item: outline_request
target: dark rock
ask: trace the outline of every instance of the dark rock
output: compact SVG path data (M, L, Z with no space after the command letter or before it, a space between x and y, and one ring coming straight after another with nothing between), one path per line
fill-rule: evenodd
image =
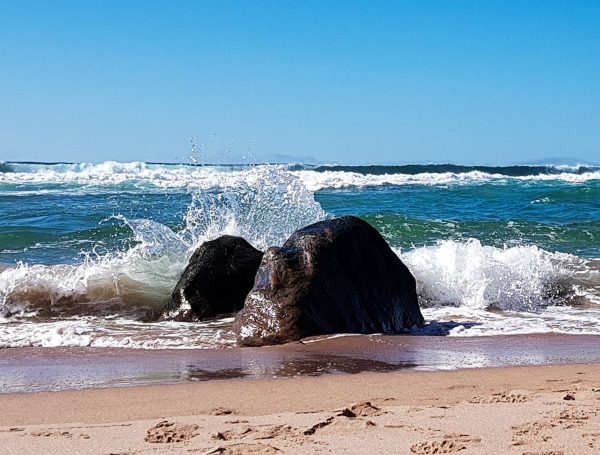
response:
M243 238L231 236L223 236L214 240L203 243L193 254L188 265L177 283L165 312L167 318L179 320L196 320L214 317L238 311L243 307L245 297L252 288L255 276L261 261L263 253L253 247Z
M337 333L399 333L414 325L422 325L424 321L418 305L415 279L377 230L364 221L354 217L345 217L316 223L296 231L281 248L270 247L263 257L253 288L248 295L243 308L237 316L233 327L241 345L262 345L283 343L314 335Z

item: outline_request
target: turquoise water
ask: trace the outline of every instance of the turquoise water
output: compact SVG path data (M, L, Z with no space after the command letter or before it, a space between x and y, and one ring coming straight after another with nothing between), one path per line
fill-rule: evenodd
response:
M427 245L441 239L463 240L477 237L482 243L498 247L513 245L532 244L551 251L560 251L590 258L600 256L600 180L575 185L562 182L542 182L517 180L458 185L428 186L389 186L331 191L324 190L315 196L326 211L336 214L358 214L379 228L391 244L406 248L415 245Z
M438 165L351 167L312 167L300 165L254 166L202 166L137 163L53 164L0 162L0 324L0 346L25 345L129 345L135 347L180 347L176 339L187 336L192 345L230 344L227 321L216 322L214 327L152 322L161 309L192 251L203 241L225 233L241 235L260 248L281 244L297 228L326 217L350 214L360 216L376 226L417 277L421 304L431 323L424 329L433 333L451 320L457 325L453 335L544 332L600 333L600 278L600 169L593 167L519 166L501 167Z

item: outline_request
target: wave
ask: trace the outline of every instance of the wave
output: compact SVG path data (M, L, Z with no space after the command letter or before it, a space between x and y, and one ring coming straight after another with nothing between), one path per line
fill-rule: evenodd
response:
M426 308L437 307L460 307L469 309L536 312L550 306L574 304L583 299L600 302L600 270L594 265L594 261L586 261L576 256L563 253L551 253L533 245L502 248L482 245L476 238L464 241L439 240L436 245L417 248L403 253L398 251L399 255L416 277L421 306Z
M435 245L396 252L416 276L420 304L427 323L423 328L413 329L414 334L461 336L483 336L536 333L600 334L600 264L596 261L585 261L571 255L548 252L533 246L498 248L481 245L479 241L472 239L466 242L442 241ZM157 258L130 257L128 261L106 264L92 262L76 267L25 267L9 268L0 272L0 288L12 279L15 285L5 299L1 320L13 323L0 325L0 347L43 346L84 346L142 348L211 348L235 345L235 337L231 330L232 319L215 320L197 324L146 321L149 312L160 311L185 262L180 254L164 254Z
M461 174L473 172L477 172L494 175L501 175L509 177L521 177L543 175L556 175L565 173L582 174L593 172L600 171L600 167L584 164L574 165L524 165L502 166L477 166L459 165L448 163L444 164L388 165L345 166L339 165L315 166L308 167L318 172L346 172L367 175L374 175L397 174L414 175L426 173L431 174Z
M25 263L0 271L0 317L9 318L59 317L81 315L94 315L101 316L116 315L145 320L155 319L163 309L176 282L195 248L203 242L225 234L242 236L259 249L280 244L293 232L302 226L324 219L326 215L309 191L292 175L267 169L248 171L252 179L239 182L237 186L219 191L193 193L192 200L184 219L184 227L177 232L162 224L148 219L128 219L120 214L109 219L128 227L133 232L134 246L123 252L110 252L102 254L96 249L86 253L80 265L29 265Z
M565 167L561 166L466 166L446 164L390 166L332 166L280 165L199 165L134 162L124 163L108 161L100 163L21 163L17 162L3 163L0 169L0 184L10 185L35 184L72 184L88 186L122 185L121 191L128 188L187 189L208 190L218 188L234 187L245 181L251 182L256 175L256 169L286 172L299 178L310 191L326 189L390 185L442 185L479 183L488 181L525 180L559 181L576 184L600 179L600 168L592 166Z
M313 191L328 189L354 188L385 186L426 185L445 185L477 184L489 182L522 181L558 181L573 184L579 184L591 181L600 180L600 170L578 173L567 172L547 174L535 174L514 176L497 173L493 174L475 170L459 173L447 172L443 173L431 172L424 172L416 174L391 173L377 174L367 174L355 172L336 170L323 170L318 171L309 170L294 171L303 181L307 187Z
M145 349L195 349L235 346L235 336L230 329L233 319L227 318L192 324L169 321L155 322L139 322L121 318L108 319L104 318L81 317L63 320L42 322L36 321L26 321L16 324L0 325L0 348L23 347L91 347Z
M437 335L466 337L545 333L552 333L600 335L600 263L596 260L585 260L573 255L549 252L534 246L519 246L504 248L485 246L475 239L464 241L439 241L436 245L418 248L398 254L415 275L421 308L427 322L424 327L412 329L412 333L418 335Z
M93 259L89 254L84 263L76 266L30 266L23 264L2 270L0 274L0 314L5 318L15 317L22 318L86 315L115 315L141 320L152 320L159 316L192 250L182 236L171 231L166 227L146 220L133 222L124 220L135 230L137 239L142 243L123 255L108 255ZM465 241L444 240L434 245L415 248L404 252L397 250L397 254L405 262L416 278L420 305L424 308L437 308L448 307L492 311L513 311L538 312L551 306L600 304L600 269L594 261L587 261L569 254L548 252L535 246L520 246L501 248L482 245L476 238ZM213 237L209 229L202 234L206 240ZM254 244L260 245L262 240L255 237ZM231 233L241 234L237 228Z
M107 219L93 236L86 231L60 241L86 242L87 248L94 239L130 237L122 233L131 231L134 239L125 250L106 252L99 243L76 265L34 265L22 263L9 267L0 264L0 322L10 322L0 326L0 346L114 346L148 348L157 347L209 347L230 345L232 339L226 323L191 326L156 321L193 250L201 243L223 234L241 235L259 249L281 244L297 228L328 217L316 200L313 191L357 186L470 184L482 182L553 180L576 184L600 178L600 170L592 168L527 167L529 174L522 169L447 167L452 165L435 165L370 168L311 167L303 165L207 166L107 162L98 164L72 163L3 163L0 172L1 197L12 197L22 191L66 192L107 190L121 193L129 189L146 191L185 190L191 200L180 228L173 229L154 220L115 215ZM457 228L455 222L400 220L415 241L415 231L423 231L420 245L396 251L417 278L420 303L430 323L419 333L447 333L460 336L553 331L600 334L600 269L598 262L523 244L500 248L492 235L498 226L490 224L483 233L481 224L463 222L460 232L480 239L453 238L431 244L433 238L448 238ZM563 238L572 231L595 235L594 225L563 225L547 235ZM538 225L506 226L515 230L518 242L532 241L525 234L542 230ZM387 221L395 226L398 220L378 216L372 222L384 232ZM532 204L550 204L550 199L532 199ZM0 231L0 236L14 234L13 227ZM21 227L18 235L27 236L28 229ZM14 244L15 248L24 248L26 244Z
M479 172L489 174L497 174L513 177L531 176L548 174L553 175L565 173L582 174L600 171L600 166L582 163L576 164L518 165L499 166L479 165L463 165L448 163L434 164L378 165L317 165L297 163L231 164L164 163L145 162L141 161L128 162L107 161L98 163L82 162L78 163L60 162L0 162L0 172L35 173L53 172L60 173L80 173L86 175L106 173L140 173L160 169L176 169L180 168L191 169L218 169L241 170L259 166L281 166L291 171L310 170L318 172L346 172L367 175L401 174L414 175L425 173L441 174L450 173L457 174L473 172Z

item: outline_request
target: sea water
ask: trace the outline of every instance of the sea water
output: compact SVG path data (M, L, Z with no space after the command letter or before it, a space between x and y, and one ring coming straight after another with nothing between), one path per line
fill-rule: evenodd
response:
M191 324L157 320L192 252L203 242L225 234L241 235L259 249L282 244L295 229L329 217L356 214L376 227L416 277L420 304L428 324L411 333L465 337L486 335L542 333L600 334L600 168L585 166L518 166L502 167L439 165L381 166L224 165L153 164L144 162L64 163L0 162L0 347L47 346L85 346L143 348L205 348L234 346L230 318Z

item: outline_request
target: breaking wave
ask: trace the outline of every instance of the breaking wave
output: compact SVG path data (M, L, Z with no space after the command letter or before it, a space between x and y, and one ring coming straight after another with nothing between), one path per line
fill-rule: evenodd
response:
M465 242L442 241L435 245L398 253L416 277L420 304L428 322L425 327L412 331L417 334L461 336L472 336L553 332L579 334L600 334L600 267L592 261L585 261L567 254L548 252L533 246L514 247L503 249L481 245L476 239ZM77 267L19 267L0 272L0 286L5 289L9 276L13 281L12 290L5 296L4 321L11 321L11 300L28 306L12 307L13 314L22 323L0 327L0 347L29 346L85 346L143 348L215 348L235 345L235 338L230 329L232 320L218 320L189 324L170 321L154 322L141 322L160 311L186 261L181 254L146 258L139 252L134 261L90 262ZM71 316L67 319L39 318L43 315Z
M551 306L577 303L579 297L593 300L600 296L600 281L600 270L589 266L590 262L569 254L548 252L535 246L518 246L503 248L482 245L476 238L463 242L444 240L433 246L423 247L399 254L417 279L421 306L426 308L443 307L459 307L482 310L521 311L537 312Z
M413 334L459 336L486 336L543 333L554 333L600 335L600 265L597 260L585 260L569 254L548 252L535 246L518 246L503 248L482 245L477 239L462 242L450 241L439 241L436 245L418 248L398 254L415 275L421 308L427 323L423 328L414 329Z
M146 348L192 348L230 346L233 342L229 319L189 325L170 321L155 322L194 249L203 242L225 234L242 236L259 249L282 244L294 230L329 216L315 200L315 190L393 185L443 185L488 182L554 180L567 185L600 180L600 169L587 166L568 168L556 166L474 167L447 165L356 167L313 167L301 165L205 166L107 162L98 164L1 163L0 170L1 197L11 197L110 192L140 194L175 190L184 198L183 220L177 229L152 219L112 215L104 220L96 233L87 230L71 241L96 246L85 253L77 265L34 265L22 262L12 266L0 265L0 347L21 346L92 346ZM406 238L416 239L411 230L423 230L421 223L433 232L424 246L405 248L397 252L416 277L420 302L428 324L416 333L462 336L551 332L600 334L600 263L519 243L525 236L510 230L510 247L487 246L492 235L484 236L481 225L470 225L418 219L402 221L403 230L391 225ZM127 248L110 250L98 240L125 232L131 241ZM24 240L24 227L11 227L4 235ZM382 198L373 216L389 216L387 201ZM551 198L534 198L526 206L551 205ZM455 230L481 239L450 238ZM550 234L565 238L565 224ZM596 182L590 182L591 201L598 190ZM337 208L341 214L351 212L351 205ZM16 249L32 243L13 243ZM586 234L578 224L572 230ZM431 245L431 238L446 238ZM542 228L536 224L531 229L536 232Z
M110 252L101 254L94 250L85 254L83 262L78 265L30 265L21 263L0 272L0 317L24 318L87 315L107 316L116 314L136 319L153 320L160 314L175 284L193 251L203 242L225 234L242 236L259 249L280 244L296 229L323 219L326 215L312 195L296 177L271 169L255 169L246 171L246 179L240 180L236 186L209 192L194 192L184 220L184 228L177 232L162 224L148 219L131 219L118 215L106 220L124 224L132 230L135 245L124 252Z
M118 185L162 189L189 189L206 190L229 187L234 189L242 180L250 184L257 183L255 168L288 173L300 178L309 191L329 189L391 185L442 185L478 183L492 181L520 180L559 181L574 184L600 179L600 168L584 165L571 167L567 166L463 166L446 164L393 166L324 166L290 165L207 165L165 164L138 162L124 163L109 161L100 163L30 163L8 162L0 164L0 184L52 184L56 185L75 184L85 186L79 190L85 192L85 187L110 186ZM60 187L47 189L45 191L61 191Z

